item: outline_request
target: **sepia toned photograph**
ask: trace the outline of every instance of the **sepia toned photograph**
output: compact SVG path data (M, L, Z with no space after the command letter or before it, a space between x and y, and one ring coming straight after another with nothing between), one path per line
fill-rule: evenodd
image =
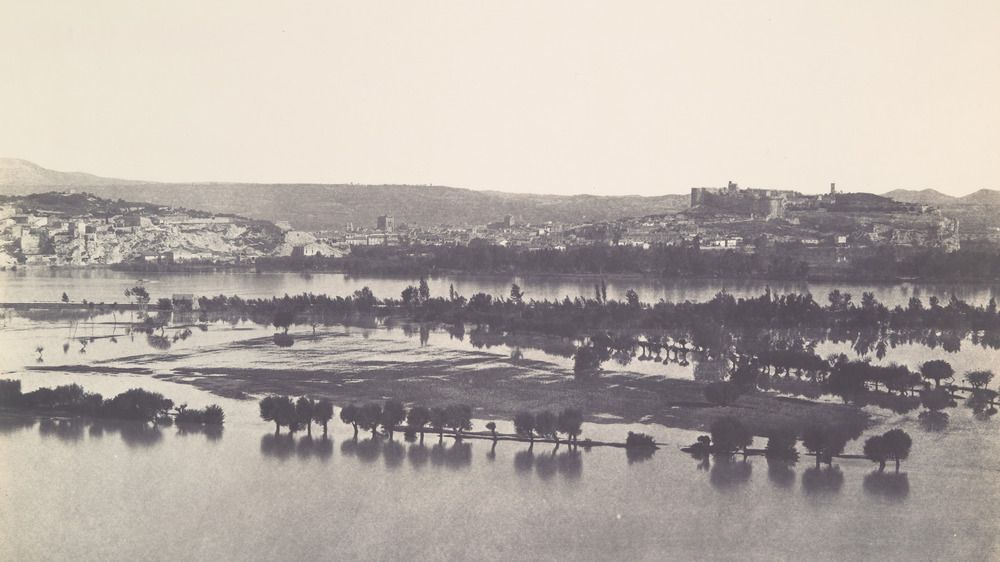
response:
M653 1L319 2L0 0L0 561L235 561L1000 560L1000 72L1000 2Z

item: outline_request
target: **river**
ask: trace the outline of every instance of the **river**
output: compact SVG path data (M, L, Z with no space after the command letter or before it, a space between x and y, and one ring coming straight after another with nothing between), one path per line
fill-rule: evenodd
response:
M237 344L209 354L206 350L268 335L273 329L248 325L213 326L154 354L142 338L117 333L117 344L102 336L85 346L78 342L91 328L104 337L107 324L30 321L9 316L0 332L0 378L20 378L25 390L74 382L108 396L139 386L197 407L219 402L228 418L221 435L84 420L37 420L0 416L0 560L247 559L589 559L897 559L901 560L988 559L1000 558L1000 440L996 421L976 421L965 408L952 409L948 432L926 433L915 417L871 409L881 424L848 445L847 453L860 454L863 438L898 426L915 441L901 477L874 478L872 462L842 459L816 473L808 456L792 467L770 467L762 457L703 465L678 450L700 434L652 424L586 423L581 438L621 441L628 430L649 432L664 446L647 460L631 462L622 449L596 447L590 450L506 442L438 440L429 434L423 443L353 440L351 430L333 417L328 441L313 427L314 438L274 436L274 426L259 419L255 401L230 399L145 374L34 370L37 344L43 347L44 364L137 367L156 373L180 366L241 364L277 368L289 362L335 369L339 361L389 354L413 361L442 351L472 353L469 344L437 331L421 347L413 335L379 325L366 330L333 328L339 336L299 342L288 350L240 351ZM414 279L350 278L340 275L158 275L145 282L153 298L180 293L265 296L304 292L344 294L367 285L379 296L395 295ZM64 290L72 301L122 302L133 275L94 270L8 272L0 285L0 301L55 301ZM710 298L721 284L662 285L609 281L608 295L634 285L644 300ZM561 292L591 296L593 278L517 278L530 298L557 298ZM504 295L511 278L444 277L430 280L432 294L447 294L449 284L466 296L481 291ZM959 288L856 286L851 291L875 290L877 295L948 295ZM995 353L964 348L948 360L968 366L996 360ZM625 368L687 377L677 366L635 362ZM936 357L944 351L915 347L899 350L897 359ZM965 287L959 297L982 303L993 295L990 288ZM566 359L533 350L535 360L557 363ZM753 295L763 285L724 288ZM505 356L511 350L495 347L485 351ZM482 430L487 419L476 419L473 429Z

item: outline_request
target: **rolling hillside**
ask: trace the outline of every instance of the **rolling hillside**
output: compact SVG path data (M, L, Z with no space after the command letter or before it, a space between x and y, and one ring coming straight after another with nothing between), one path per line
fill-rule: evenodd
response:
M582 195L576 196L557 196L480 191L440 186L383 185L379 186L300 184L231 184L227 183L177 184L116 180L79 173L54 172L22 160L0 159L0 193L20 194L69 189L88 192L101 197L234 214L273 221L288 221L297 229L312 230L343 228L350 224L361 226L374 226L377 215L392 214L397 224L423 225L450 224L480 224L499 221L507 214L530 223L549 221L569 223L612 220L619 218L678 212L688 207L689 195L667 195L656 197L625 196L607 197Z

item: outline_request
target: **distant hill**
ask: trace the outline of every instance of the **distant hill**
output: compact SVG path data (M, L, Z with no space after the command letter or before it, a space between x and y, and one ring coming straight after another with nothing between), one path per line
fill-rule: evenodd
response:
M884 195L903 202L928 204L938 208L942 215L960 220L960 234L962 238L995 239L997 231L1000 226L1000 191L984 189L962 197L952 197L930 189L920 191L896 190Z
M909 203L926 204L936 206L942 206L954 202L958 198L947 195L933 189L926 189L919 191L901 189L897 189L884 194L883 196L905 203Z
M80 172L60 172L47 169L25 160L10 158L0 158L0 190L8 194L7 187L19 187L23 188L38 187L64 187L110 185L126 185L140 183L135 181L104 178Z
M1000 207L1000 191L987 189L982 189L973 193L960 198L958 201L963 204L970 205L978 205L996 207Z
M0 193L21 194L68 189L83 191L113 200L140 201L162 205L232 214L273 221L287 221L298 229L311 230L343 228L350 224L373 227L378 215L392 215L397 225L480 224L501 221L506 214L531 224L549 221L568 223L607 221L627 217L676 213L688 207L689 195L667 195L655 197L627 196L563 196L507 193L435 186L384 185L376 186L304 184L252 184L218 183L184 184L143 182L102 178L88 174L55 172L22 160L0 159Z

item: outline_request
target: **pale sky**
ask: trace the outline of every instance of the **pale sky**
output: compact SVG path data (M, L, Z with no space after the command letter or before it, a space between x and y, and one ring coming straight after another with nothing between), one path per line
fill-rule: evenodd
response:
M742 186L823 192L834 182L845 192L933 188L956 196L1000 185L1000 1L928 1L911 0L839 2L565 1L492 2L172 1L168 2L0 0L0 156L23 158L52 169L158 181L195 181L432 184L516 192L659 195L736 181Z

